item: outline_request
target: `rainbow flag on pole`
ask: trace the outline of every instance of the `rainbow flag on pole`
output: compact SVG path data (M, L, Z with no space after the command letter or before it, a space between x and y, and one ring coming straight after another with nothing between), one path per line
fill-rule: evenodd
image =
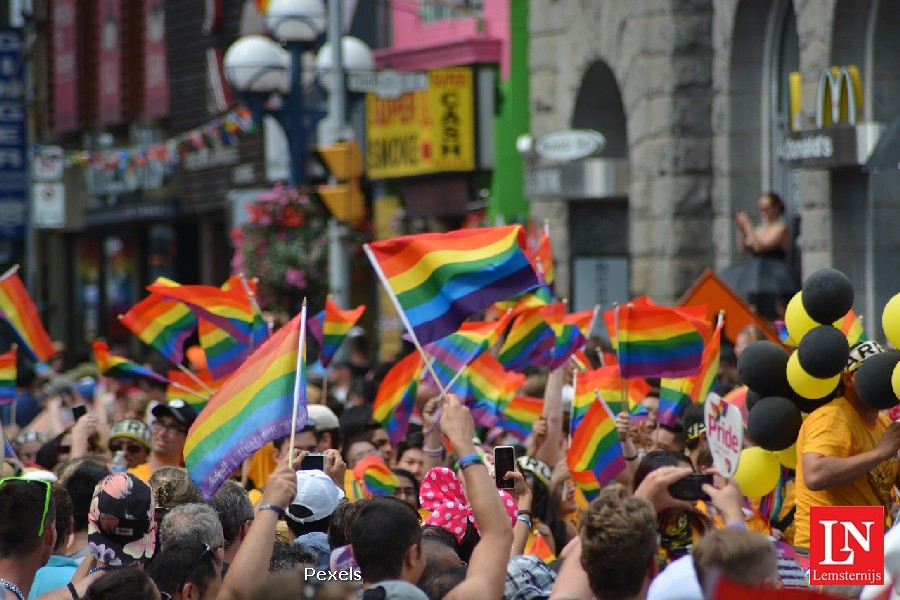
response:
M712 338L704 347L701 364L700 371L691 381L690 394L692 402L701 403L705 401L708 395L716 385L719 368L721 345L721 333L724 326L724 318L719 320Z
M226 378L238 369L252 351L251 345L239 341L226 331L203 318L199 319L198 334L200 344L206 356L207 368L215 379L222 379Z
M506 329L512 318L512 313L508 310L498 321L488 322L471 322L463 323L460 330L442 339L425 346L426 353L440 363L444 374L452 378L455 373L463 369L470 363L495 344ZM444 385L448 385L449 381L438 375Z
M9 351L0 354L0 405L10 404L16 400L17 354L17 347L12 347Z
M496 426L499 420L502 406L513 399L517 390L524 384L525 378L522 374L506 371L493 355L485 353L469 365L465 377L467 388L466 397L477 426L492 427Z
M563 334L564 326L565 304L560 302L525 310L519 314L513 323L503 345L498 353L498 359L505 369L519 371L531 366L548 366L553 362L555 346L558 338Z
M56 353L50 338L42 324L36 307L17 272L18 264L6 272L0 279L0 316L7 321L26 351L37 361L46 361L53 357Z
M165 298L183 303L200 317L223 329L243 343L250 343L255 336L258 329L256 315L250 295L242 286L230 285L225 289L204 285L171 285L175 282L162 282L158 281L147 287L148 291L159 294Z
M537 246L533 252L529 252L529 259L538 274L542 284L552 285L555 279L555 268L550 241L549 224L546 220L540 231L540 237Z
M365 245L365 251L410 333L423 345L455 333L467 318L499 301L538 286L537 276L523 252L524 232L520 225L515 225L406 236Z
M622 377L689 377L697 374L700 368L705 338L690 319L676 310L667 307L626 305L617 307L618 317L618 361Z
M523 440L531 433L534 424L542 414L543 406L543 399L534 397L519 395L502 407L498 425L508 432Z
M846 336L851 347L861 342L869 340L863 328L861 321L852 309L833 326L841 330Z
M328 295L326 299L325 309L309 320L308 326L310 332L320 345L320 359L323 367L327 368L344 339L361 317L367 306L361 305L355 309L343 311Z
M670 427L674 426L691 402L690 392L693 382L688 378L661 378L660 383L659 400L656 420L659 423Z
M598 397L596 402L592 403L580 423L571 427L571 442L567 455L567 463L572 474L590 472L595 476L598 487L603 487L615 478L626 466L615 423L615 419L608 406Z
M145 343L154 348L174 364L181 364L184 357L184 342L197 327L197 318L188 307L179 302L166 299L160 295L154 293L130 308L125 314L119 316L119 321Z
M227 380L211 398L190 429L184 447L185 465L207 500L242 462L270 441L291 435L293 408L297 405L297 421L292 425L297 432L305 426L307 419L306 403L305 340L306 308L305 304L301 312L264 343L249 357L240 370Z
M416 351L409 354L394 365L384 377L376 395L372 410L372 418L382 424L389 434L392 444L396 445L406 437L408 430L409 419L413 411L415 398L422 370L424 365L420 356Z
M92 345L93 353L101 375L112 378L125 380L142 379L154 380L163 383L169 382L166 378L149 368L129 360L123 357L110 354L108 344L101 340L95 340Z
M195 379L180 370L169 370L167 374L169 382L166 393L166 400L180 399L191 405L195 410L199 414L206 405L211 395L220 387L223 381L214 379L209 370L196 371L192 373L205 387L199 385Z
M574 397L571 413L574 424L578 425L590 406L598 394L617 415L624 410L632 411L649 394L651 387L644 379L636 378L627 381L627 385L623 391L623 382L617 364L584 372L577 372L575 376Z

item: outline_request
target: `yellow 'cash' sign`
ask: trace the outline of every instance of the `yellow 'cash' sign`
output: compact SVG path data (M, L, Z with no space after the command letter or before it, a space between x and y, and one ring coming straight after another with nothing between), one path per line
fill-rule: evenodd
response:
M368 179L382 179L441 172L471 171L475 169L474 144L473 77L471 68L457 67L429 71L429 84L427 90L404 93L396 99L384 99L371 92L366 97L366 172Z

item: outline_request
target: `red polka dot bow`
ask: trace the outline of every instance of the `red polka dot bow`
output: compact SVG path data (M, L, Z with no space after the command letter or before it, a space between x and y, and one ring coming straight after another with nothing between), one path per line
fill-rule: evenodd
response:
M435 467L425 475L420 490L420 505L431 512L425 523L439 526L454 534L458 540L461 540L466 530L468 522L472 522L477 528L472 511L464 494L461 484L452 470L445 467ZM512 525L515 525L517 505L511 495L503 490L497 490Z

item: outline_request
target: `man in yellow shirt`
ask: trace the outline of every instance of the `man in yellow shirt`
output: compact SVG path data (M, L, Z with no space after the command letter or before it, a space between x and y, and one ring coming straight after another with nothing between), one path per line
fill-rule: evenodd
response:
M796 504L794 545L808 549L810 542L810 506L884 506L888 516L891 503L891 489L897 478L897 453L900 448L900 422L892 423L889 417L861 400L855 389L856 372L864 360L873 355L883 353L884 349L877 342L867 341L853 347L841 378L842 391L841 396L811 413L802 425L797 441Z
M174 399L165 404L156 406L152 412L155 419L151 428L151 451L146 462L127 471L145 482L149 482L150 476L158 469L165 466L172 466L179 467L183 466L183 451L187 434L197 415L196 411L190 405L180 399Z

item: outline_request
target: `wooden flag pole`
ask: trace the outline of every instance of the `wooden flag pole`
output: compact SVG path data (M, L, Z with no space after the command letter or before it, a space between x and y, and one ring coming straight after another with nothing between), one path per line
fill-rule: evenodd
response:
M170 381L169 385L198 396L204 397L205 400L209 400L210 396L202 393L202 391L189 388L177 382Z
M177 364L178 369L182 371L186 375L205 390L205 391L211 395L215 392L195 374L182 364Z
M306 325L306 319L307 303L306 298L304 298L301 311L300 328L300 332L298 346L298 354L296 366L295 384L292 413L290 425L290 437L288 449L289 455L289 467L294 468L293 455L298 411L301 395L305 390L301 390L301 386L305 386L305 373L303 373L304 365Z

